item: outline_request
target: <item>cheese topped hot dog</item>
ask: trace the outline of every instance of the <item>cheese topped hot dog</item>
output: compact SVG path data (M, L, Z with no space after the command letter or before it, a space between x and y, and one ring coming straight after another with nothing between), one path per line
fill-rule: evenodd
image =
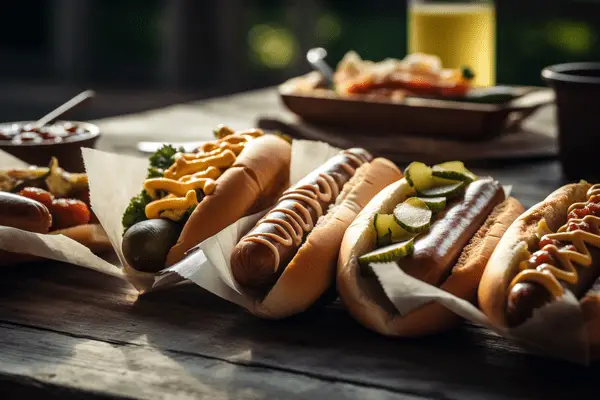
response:
M193 153L183 153L167 145L151 157L148 178L144 181L142 193L133 199L123 217L125 232L122 246L124 255L130 267L145 272L155 272L181 260L188 250L242 217L259 211L271 205L275 199L289 184L289 168L291 145L279 137L265 134L259 129L234 131L225 126L221 126L214 132L218 139L204 144Z
M214 192L217 185L216 181L222 173L233 165L241 152L249 141L264 135L263 131L255 130L233 132L213 143L208 144L203 147L211 150L188 154L183 153L176 155L173 164L163 172L164 177L150 178L144 182L144 189L153 200L145 207L145 212L148 219L166 218L176 222L180 222L188 210L193 209L204 196L210 195ZM220 131L227 130L223 126Z

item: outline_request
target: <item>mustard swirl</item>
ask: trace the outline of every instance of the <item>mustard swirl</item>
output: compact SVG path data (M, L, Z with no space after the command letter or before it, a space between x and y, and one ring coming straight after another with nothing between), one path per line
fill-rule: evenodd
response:
M276 233L262 232L250 233L241 240L265 245L272 253L275 261L274 266L274 272L277 272L281 260L279 252L276 246L277 243L286 247L300 245L305 235L313 229L317 221L326 211L321 205L323 203L327 206L335 201L339 195L341 189L336 181L330 174L320 172L314 184L304 184L284 192L277 206L258 222L255 228L265 223L273 224ZM366 160L347 150L341 153L346 156L358 166L364 164ZM340 162L340 166L351 178L355 173L356 169L347 162ZM278 212L285 214L287 219L271 216ZM292 199L291 205L282 206L281 202ZM314 210L315 218L311 215L310 209Z
M550 240L555 240L561 243L570 243L576 250L569 250L566 245L560 248L555 244L547 244L541 250L548 252L557 262L558 267L548 263L542 263L533 268L529 260L522 261L519 265L521 271L514 277L509 286L509 291L519 282L532 282L537 283L544 287L555 299L564 294L564 289L560 282L561 281L571 284L577 284L579 277L574 263L584 267L590 267L592 263L592 257L587 245L600 248L600 217L593 215L587 215L582 218L568 218L566 223L558 229L556 233L549 233L543 236ZM600 184L592 186L587 193L587 202L580 202L572 204L568 209L568 215L574 210L584 208L588 203L600 203ZM579 229L568 231L568 226L573 223L578 224L584 223L588 226L590 231ZM541 232L548 229L545 220L540 220Z

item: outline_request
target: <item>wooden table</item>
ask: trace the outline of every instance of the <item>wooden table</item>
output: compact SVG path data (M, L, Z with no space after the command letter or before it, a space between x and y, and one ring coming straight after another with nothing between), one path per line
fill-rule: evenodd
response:
M187 286L146 295L138 299L134 288L122 281L70 265L47 263L6 268L0 284L0 394L20 395L29 394L47 398L89 397L106 398L309 398L314 399L461 398L571 398L596 396L598 367L587 368L531 355L485 329L469 324L447 334L415 340L392 340L377 335L357 325L337 303L321 311L278 322L261 321L233 305L195 287ZM167 135L174 140L198 139L218 123L226 122L237 128L252 126L260 111L281 112L273 91L261 91L198 104L180 105L164 110L100 121L105 133L99 147L130 153L135 142ZM521 163L477 170L491 174L506 184L514 185L513 194L527 206L533 205L562 183L558 164L553 161Z

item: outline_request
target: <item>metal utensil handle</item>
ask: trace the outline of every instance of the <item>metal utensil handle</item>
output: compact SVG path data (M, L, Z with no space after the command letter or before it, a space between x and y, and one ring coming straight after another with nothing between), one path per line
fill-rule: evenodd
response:
M38 128L43 126L55 120L66 112L70 110L84 101L94 96L95 92L92 90L87 90L74 97L55 109L38 120L33 125Z

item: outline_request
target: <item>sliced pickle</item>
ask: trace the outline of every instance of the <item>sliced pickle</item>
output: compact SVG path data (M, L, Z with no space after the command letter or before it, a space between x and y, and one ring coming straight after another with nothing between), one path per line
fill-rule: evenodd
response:
M465 167L463 162L459 161L450 161L433 166L432 171L432 176L451 180L471 182L477 180L477 176L470 171Z
M431 169L423 163L419 162L413 162L407 166L404 172L405 177L410 186L418 190L426 188L432 186L432 173Z
M437 213L442 211L445 209L446 205L446 198L444 197L416 197L418 198L424 202L433 213Z
M392 240L392 234L391 230L388 229L388 230L385 234L380 236L378 232L378 234L376 240L376 247L381 247L389 245L393 243Z
M401 228L396 221L394 216L391 214L386 214L376 213L373 221L377 236L377 246L379 247L406 240L411 239L414 235Z
M417 190L419 195L425 197L443 197L450 198L458 196L462 194L464 187L468 184L465 182L457 182L449 184L440 186L435 186L421 190Z
M427 197L447 197L449 198L459 196L466 185L473 181L477 177L465 168L462 162L447 162L434 167L433 169L420 162L413 162L405 169L405 176L408 182L415 190L418 196ZM444 175L442 176L433 176L435 175ZM448 179L452 177L455 179Z
M420 233L429 229L432 216L432 212L424 201L417 197L410 197L396 207L393 212L396 222L405 230L412 233Z
M432 176L432 183L429 187L433 187L446 186L451 185L461 181L446 179L438 177Z
M409 239L409 240L389 245L372 251L359 257L358 259L359 263L362 268L363 273L373 272L368 268L369 263L378 262L393 262L412 254L414 250L414 239Z

